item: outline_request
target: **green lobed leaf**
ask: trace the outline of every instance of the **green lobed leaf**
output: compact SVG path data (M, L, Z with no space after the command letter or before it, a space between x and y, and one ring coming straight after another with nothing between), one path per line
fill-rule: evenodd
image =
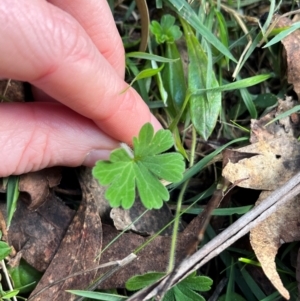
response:
M184 164L182 160L182 155L178 153L167 153L158 155L154 156L148 157L143 158L142 162L151 172L155 174L161 179L163 179L172 182L177 182L181 180L182 178L182 173L180 172L182 169L183 164Z
M177 301L183 301L181 300L190 301L205 301L205 299L203 297L192 290L189 289L183 285L178 284L178 285L174 287L174 291L175 299Z
M171 132L168 130L160 130L154 134L154 130L151 124L147 123L142 127L138 136L133 139L134 150L133 155L122 148L113 151L110 156L110 161L98 161L93 169L93 176L98 180L101 185L108 185L105 196L112 207L116 207L121 206L126 209L130 208L134 202L137 190L141 200L145 207L149 209L155 208L157 209L161 207L164 201L169 200L169 193L166 187L159 181L162 179L173 182L179 181L182 179L185 166L182 155L178 153L170 153L160 154L169 149L174 144Z
M129 164L123 166L123 167L119 174L108 188L106 191L105 196L110 202L111 207L116 207L123 206L124 209L128 209L133 205L135 198L135 178L134 165L129 163Z
M181 282L180 284L183 285L191 290L200 291L208 291L210 290L213 283L212 279L208 277L204 276L195 276L193 277L188 277Z
M163 298L163 300L161 301L175 301L174 289L171 289L168 291L167 292Z
M177 301L181 300L190 301L206 301L203 297L195 292L193 291L205 291L210 290L213 282L209 277L203 276L196 276L196 273L193 273L184 279L178 284L174 287L170 289L164 297L162 301ZM143 275L134 276L129 279L126 283L126 289L133 291L139 290L144 288L148 286L157 281L165 275L164 273L154 272L150 272Z
M155 272L149 272L143 275L139 275L131 277L126 283L125 285L127 290L131 291L134 291L139 290L157 281L165 275L165 273Z
M163 203L162 200L167 201L169 198L169 193L165 186L151 173L148 170L140 161L138 164L134 165L136 177L136 182L140 197L142 202L146 208L151 209L158 209L162 207Z
M152 34L154 34L157 44L161 44L165 42L173 42L181 37L182 33L179 27L180 26L175 25L175 17L168 14L167 15L163 15L161 19L161 24L156 21L152 21L150 27Z
M154 155L161 153L171 148L174 143L172 135L170 131L166 130L158 130L154 136L154 130L151 124L147 122L142 128L137 139L135 136L133 139L134 152L134 156L138 158L143 157Z

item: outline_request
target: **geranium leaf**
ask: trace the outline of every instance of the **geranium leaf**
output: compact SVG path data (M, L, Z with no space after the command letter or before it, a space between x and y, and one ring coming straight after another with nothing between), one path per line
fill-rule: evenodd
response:
M134 151L134 155L139 158L144 157L151 155L155 155L165 151L172 147L174 143L171 132L167 130L159 130L154 136L154 131L151 124L147 123L142 128L139 134L138 138L133 138Z
M181 178L182 180L182 171L181 173L182 167L182 158L181 154L177 153L165 153L167 154L162 154L154 156L143 158L142 162L151 172L155 174L161 179L163 179L172 182L176 182L180 181Z
M204 276L195 276L191 277L188 277L184 279L181 283L185 285L187 287L192 290L199 291L208 291L210 290L213 283L212 279L208 277Z
M146 208L151 209L155 208L156 209L160 208L163 204L163 200L167 201L169 198L169 193L165 186L151 173L148 170L141 162L137 162L139 163L135 166L136 180L138 191L142 202Z
M110 202L110 205L113 207L123 206L124 209L128 209L133 205L135 198L135 175L133 165L129 163L128 165L124 165L120 173L119 177L116 177L114 181L111 184L106 191L105 196Z
M106 198L112 207L122 206L126 209L130 208L133 204L135 199L136 191L137 190L144 206L149 209L162 207L163 201L169 200L169 193L165 186L159 181L163 179L172 182L177 182L181 180L185 166L182 155L178 153L170 153L160 154L172 147L174 143L170 130L160 130L155 133L151 124L147 123L141 129L138 137L134 137L133 142L134 147L132 156L122 148L115 150L111 153L109 161L98 161L93 169L93 176L103 185L109 185L105 195Z

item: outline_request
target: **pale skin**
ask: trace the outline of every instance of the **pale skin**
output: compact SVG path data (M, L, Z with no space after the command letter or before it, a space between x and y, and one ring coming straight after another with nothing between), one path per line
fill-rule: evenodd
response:
M10 78L31 83L34 88L35 101L28 103L0 103L0 177L24 173L58 165L66 166L93 165L97 159L107 159L111 150L119 146L120 141L130 144L133 136L137 136L141 126L147 122L151 122L156 130L162 128L135 90L131 88L124 93L120 93L128 86L124 80L125 66L124 49L106 0L53 0L47 2L43 0L1 0L0 5L0 65L0 79Z

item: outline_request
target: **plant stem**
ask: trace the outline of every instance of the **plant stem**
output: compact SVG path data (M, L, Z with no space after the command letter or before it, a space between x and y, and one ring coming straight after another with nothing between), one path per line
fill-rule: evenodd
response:
M173 233L171 243L170 254L170 258L167 273L169 273L173 270L175 261L176 243L177 241L178 231L180 219L181 214L180 214L182 203L183 197L188 186L189 180L185 181L179 195L177 203L176 212L173 229ZM194 127L192 127L192 141L190 157L190 162L189 166L190 168L193 166L195 158L195 152L197 140L196 137L196 132Z

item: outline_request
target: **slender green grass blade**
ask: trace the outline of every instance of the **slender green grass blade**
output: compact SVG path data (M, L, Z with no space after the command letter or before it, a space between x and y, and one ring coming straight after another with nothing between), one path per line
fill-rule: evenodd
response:
M90 298L94 300L111 301L120 301L125 300L128 298L123 296L117 295L104 293L100 292L96 292L79 290L68 290L66 291L75 295L80 296L87 298Z
M258 114L252 98L250 94L247 89L244 88L239 90L241 97L244 103L247 108L248 112L249 112L252 119L257 119Z
M179 58L175 59L171 59L166 57L159 56L154 54L142 52L131 52L126 54L126 58L135 58L139 59L152 60L157 62L166 63L171 63L175 62L179 60Z
M11 298L18 295L19 291L20 290L11 290L13 291L5 292L2 296L3 300L10 300L10 298Z
M266 298L266 296L264 292L261 289L256 282L247 271L244 267L243 269L241 264L239 264L241 272L243 277L246 281L252 292L256 297L258 300L262 300L262 299Z
M266 48L271 46L279 42L286 37L295 31L300 28L300 22L296 22L289 28L281 32L269 41L263 48Z
M150 102L147 89L146 88L146 81L145 79L141 79L141 80L136 81L133 85L142 97L147 104L150 103ZM126 60L126 65L127 69L129 69L135 77L139 74L139 71L137 67L133 62L133 61L128 58Z
M217 18L218 23L218 27L219 31L220 39L222 43L225 47L229 48L229 38L226 21L222 13L217 10L215 10L216 20ZM225 57L226 61L226 64L228 67L229 61L228 57Z
M265 127L283 118L287 117L292 114L297 112L300 111L300 105L298 105L294 107L293 108L286 111L282 113L277 116L265 125Z
M7 228L9 228L14 213L16 209L18 197L19 197L19 192L18 188L19 184L19 176L11 176L8 178L7 189L6 199L7 207Z
M183 0L169 0L167 1L174 10L185 20L198 32L206 39L208 43L210 43L216 48L225 56L226 56L233 61L236 62L236 60L235 59L226 46L221 43L209 29L205 27L201 21L198 16L187 1Z
M273 77L273 74L260 74L262 75L258 75L244 79L236 81L232 83L226 84L215 88L203 89L199 89L195 91L191 91L194 92L191 94L199 94L210 91L216 91L220 92L229 91L250 87L265 81Z
M158 68L153 69L151 68L144 70L143 70L140 72L139 73L132 82L131 85L137 80L143 79L146 78L151 77L157 74L163 69L164 65L162 65Z
M235 266L234 265L235 271L235 280L237 285L243 293L245 297L246 295L247 297L247 301L257 301L256 297L253 294L248 285L248 284L243 277L239 268ZM232 266L231 265L231 260L232 256L230 255L231 253L225 250L225 251L220 254L220 257L226 267ZM207 230L207 236L208 236L210 240L216 236L216 234L211 225L208 225Z
M212 215L217 216L228 216L237 214L238 215L242 215L246 213L254 207L252 205L248 205L248 206L237 207L231 208L222 208L214 209L212 213ZM200 213L205 209L199 208L192 208L187 210L186 209L185 213L198 215Z

